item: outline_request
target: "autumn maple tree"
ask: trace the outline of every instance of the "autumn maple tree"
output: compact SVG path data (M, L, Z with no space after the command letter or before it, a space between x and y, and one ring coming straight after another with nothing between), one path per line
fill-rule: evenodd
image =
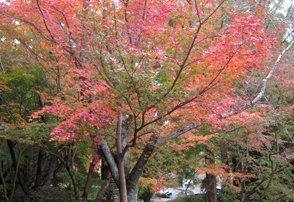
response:
M38 121L42 115L49 115L58 119L58 124L50 133L51 141L68 142L74 145L86 138L90 139L95 147L99 148L107 162L112 178L119 188L121 201L137 201L138 183L148 160L158 147L162 146L186 133L190 139L198 138L190 132L197 129L204 121L219 129L221 114L227 112L238 103L238 99L231 96L234 84L252 69L262 69L270 50L275 44L275 39L267 34L263 28L266 12L262 6L258 4L258 10L245 10L228 0L192 1L171 0L167 1L147 0L143 1L135 0L116 1L66 0L50 1L34 0L30 1L14 0L1 5L0 15L4 24L12 25L26 48L32 53L32 57L48 72L48 80L57 86L54 93L41 93L46 103L42 109L34 113L30 118ZM130 162L129 158L138 147L140 155L135 161ZM75 187L76 201L80 200L79 188ZM188 146L182 143L176 145L180 150ZM68 164L68 169L72 168L73 164ZM255 4L253 0L247 4Z

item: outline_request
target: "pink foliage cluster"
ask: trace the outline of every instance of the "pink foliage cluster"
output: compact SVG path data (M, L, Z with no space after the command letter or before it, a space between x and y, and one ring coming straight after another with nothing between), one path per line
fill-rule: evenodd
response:
M77 107L76 109L72 109L66 106L62 105L57 105L47 106L43 108L43 109L39 111L34 113L31 117L32 119L36 119L40 116L45 114L49 114L54 116L62 120L54 129L50 134L52 142L56 140L62 141L75 140L81 136L78 135L88 136L89 132L83 128L87 127L100 128L112 122L115 116L113 110L104 105L97 103L92 103L89 107L85 108L81 107Z
M249 69L252 68L260 68L262 63L267 57L269 51L274 41L274 39L266 35L264 31L263 26L264 21L256 16L251 14L247 12L242 15L237 15L232 12L230 14L231 24L227 25L226 30L225 28L220 36L221 38L215 46L211 46L209 50L207 51L205 56L210 59L214 58L218 61L225 63L227 58L223 56L227 53L230 55L236 53L232 61L234 65L236 69L243 68Z

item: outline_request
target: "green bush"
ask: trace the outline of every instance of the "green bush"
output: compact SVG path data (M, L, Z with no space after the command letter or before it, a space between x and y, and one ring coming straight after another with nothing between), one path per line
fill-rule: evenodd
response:
M200 194L198 195L192 195L185 197L180 197L174 200L170 200L170 202L203 202L204 200L205 195Z

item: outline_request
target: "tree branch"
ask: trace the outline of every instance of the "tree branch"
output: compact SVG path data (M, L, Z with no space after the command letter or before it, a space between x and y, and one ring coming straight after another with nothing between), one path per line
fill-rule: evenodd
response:
M145 147L138 160L134 167L128 176L128 180L127 182L128 184L133 183L137 183L139 179L143 172L145 164L147 163L150 157L153 153L156 147L157 146L155 146L158 140L158 136L153 135L149 140L149 141Z
M118 168L116 163L110 150L106 141L102 138L101 144L100 146L104 156L110 169L110 171L114 180L116 184L120 184L118 183L119 181Z
M53 35L46 22L45 16L41 7L40 4L39 0L36 1L38 9L40 13L45 27L51 38L54 43L56 43L56 41Z
M197 13L199 24L197 28L193 37L192 41L189 46L182 62L179 66L180 69L179 70L176 74L175 78L172 83L171 85L163 95L154 103L147 107L146 111L154 107L158 104L165 98L170 94L176 85L182 73L185 68L189 58L195 45L195 43L203 26L216 12L222 5L226 0L223 0L206 18L202 21L201 21L197 5L197 2L195 5Z
M142 125L138 128L138 132L139 131L145 127L153 123L158 121L167 116L171 114L177 110L183 107L192 102L200 96L202 95L213 87L216 83L216 81L219 77L224 71L227 67L235 55L237 53L233 53L228 60L218 72L206 87L205 87L196 95L195 95L191 98L185 101L180 103L175 106L170 110L164 114L148 122L143 125Z
M220 118L224 119L229 117L240 113L254 106L264 95L267 88L268 81L273 75L275 71L278 67L282 58L289 49L290 49L294 42L294 40L292 40L289 44L280 54L274 64L272 68L265 78L262 81L261 88L258 94L255 98L251 100L249 104L244 105L243 107L238 107L240 108L230 111L232 112L225 113L220 115Z
M156 143L158 146L162 146L166 144L166 141L158 141L158 136L154 135L150 137L149 141L143 150L136 164L129 175L128 176L128 183L136 183L139 178L142 174L144 169L144 167L148 161L150 157L154 152L156 149ZM177 138L187 132L200 127L202 125L198 124L191 124L178 131L172 133L167 136L171 139L173 139Z
M189 125L178 131L171 133L169 136L170 139L174 139L177 138L187 132L193 129L196 129L200 127L202 125L198 124L194 124L194 123L190 125Z

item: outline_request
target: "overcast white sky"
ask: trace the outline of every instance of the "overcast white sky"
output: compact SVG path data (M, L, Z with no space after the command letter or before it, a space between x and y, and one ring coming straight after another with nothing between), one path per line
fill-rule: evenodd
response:
M279 11L285 15L286 15L287 11L292 4L294 7L293 2L293 0L284 0L283 5L279 10ZM277 3L277 0L276 1Z

